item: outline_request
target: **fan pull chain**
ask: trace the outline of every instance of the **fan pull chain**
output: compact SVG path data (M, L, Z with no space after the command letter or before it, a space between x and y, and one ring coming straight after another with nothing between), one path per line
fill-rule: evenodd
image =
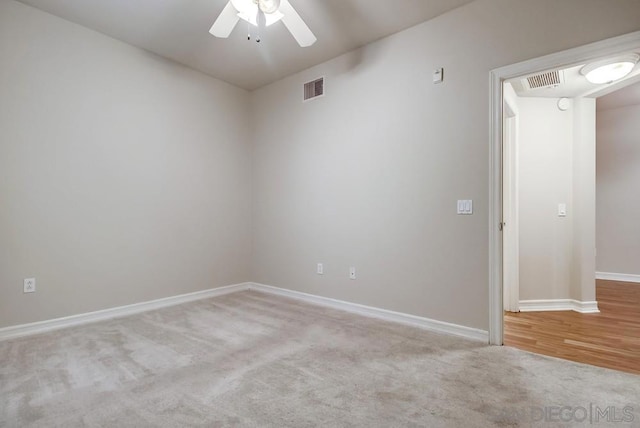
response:
M265 20L264 13L260 8L260 6L259 5L256 19L257 27L257 31L256 42L259 43L261 42L261 38L260 36L262 27L263 29Z

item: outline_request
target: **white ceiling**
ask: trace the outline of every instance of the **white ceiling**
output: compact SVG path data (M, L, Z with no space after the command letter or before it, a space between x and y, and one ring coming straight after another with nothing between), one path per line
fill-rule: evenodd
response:
M260 44L247 41L247 27L240 22L228 39L217 39L207 32L228 0L21 0L24 3L181 63L248 90L254 89L337 56L381 38L435 17L472 1L466 0L289 0L318 38L316 45L301 49L281 22L269 27Z

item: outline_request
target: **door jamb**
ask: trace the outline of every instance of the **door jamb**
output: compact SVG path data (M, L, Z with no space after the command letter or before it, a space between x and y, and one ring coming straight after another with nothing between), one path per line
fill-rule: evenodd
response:
M502 147L503 153L502 171L503 191L503 280L504 311L519 312L519 230L518 207L518 149L519 142L518 129L518 111L516 105L511 104L516 100L511 100L504 96L503 131L503 143ZM507 260L511 261L508 267Z

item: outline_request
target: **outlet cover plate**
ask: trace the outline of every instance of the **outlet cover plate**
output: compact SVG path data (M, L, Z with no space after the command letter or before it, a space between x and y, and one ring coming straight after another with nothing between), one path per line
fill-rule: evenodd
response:
M24 280L24 287L23 289L24 293L32 293L36 291L36 279L34 278L27 278L25 279Z

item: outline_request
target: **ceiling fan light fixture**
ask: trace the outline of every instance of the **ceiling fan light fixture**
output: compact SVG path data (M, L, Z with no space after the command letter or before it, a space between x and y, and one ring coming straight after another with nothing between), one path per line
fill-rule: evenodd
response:
M301 47L311 46L317 41L316 37L288 0L229 0L217 18L209 31L214 36L220 38L228 38L241 19L259 28L256 41L260 41L259 34L265 27L281 21ZM249 41L251 38L251 29L249 29Z
M640 56L636 54L627 54L629 55L619 56L588 64L582 68L581 72L586 78L590 82L594 84L603 84L610 83L625 77L632 71L640 59Z

